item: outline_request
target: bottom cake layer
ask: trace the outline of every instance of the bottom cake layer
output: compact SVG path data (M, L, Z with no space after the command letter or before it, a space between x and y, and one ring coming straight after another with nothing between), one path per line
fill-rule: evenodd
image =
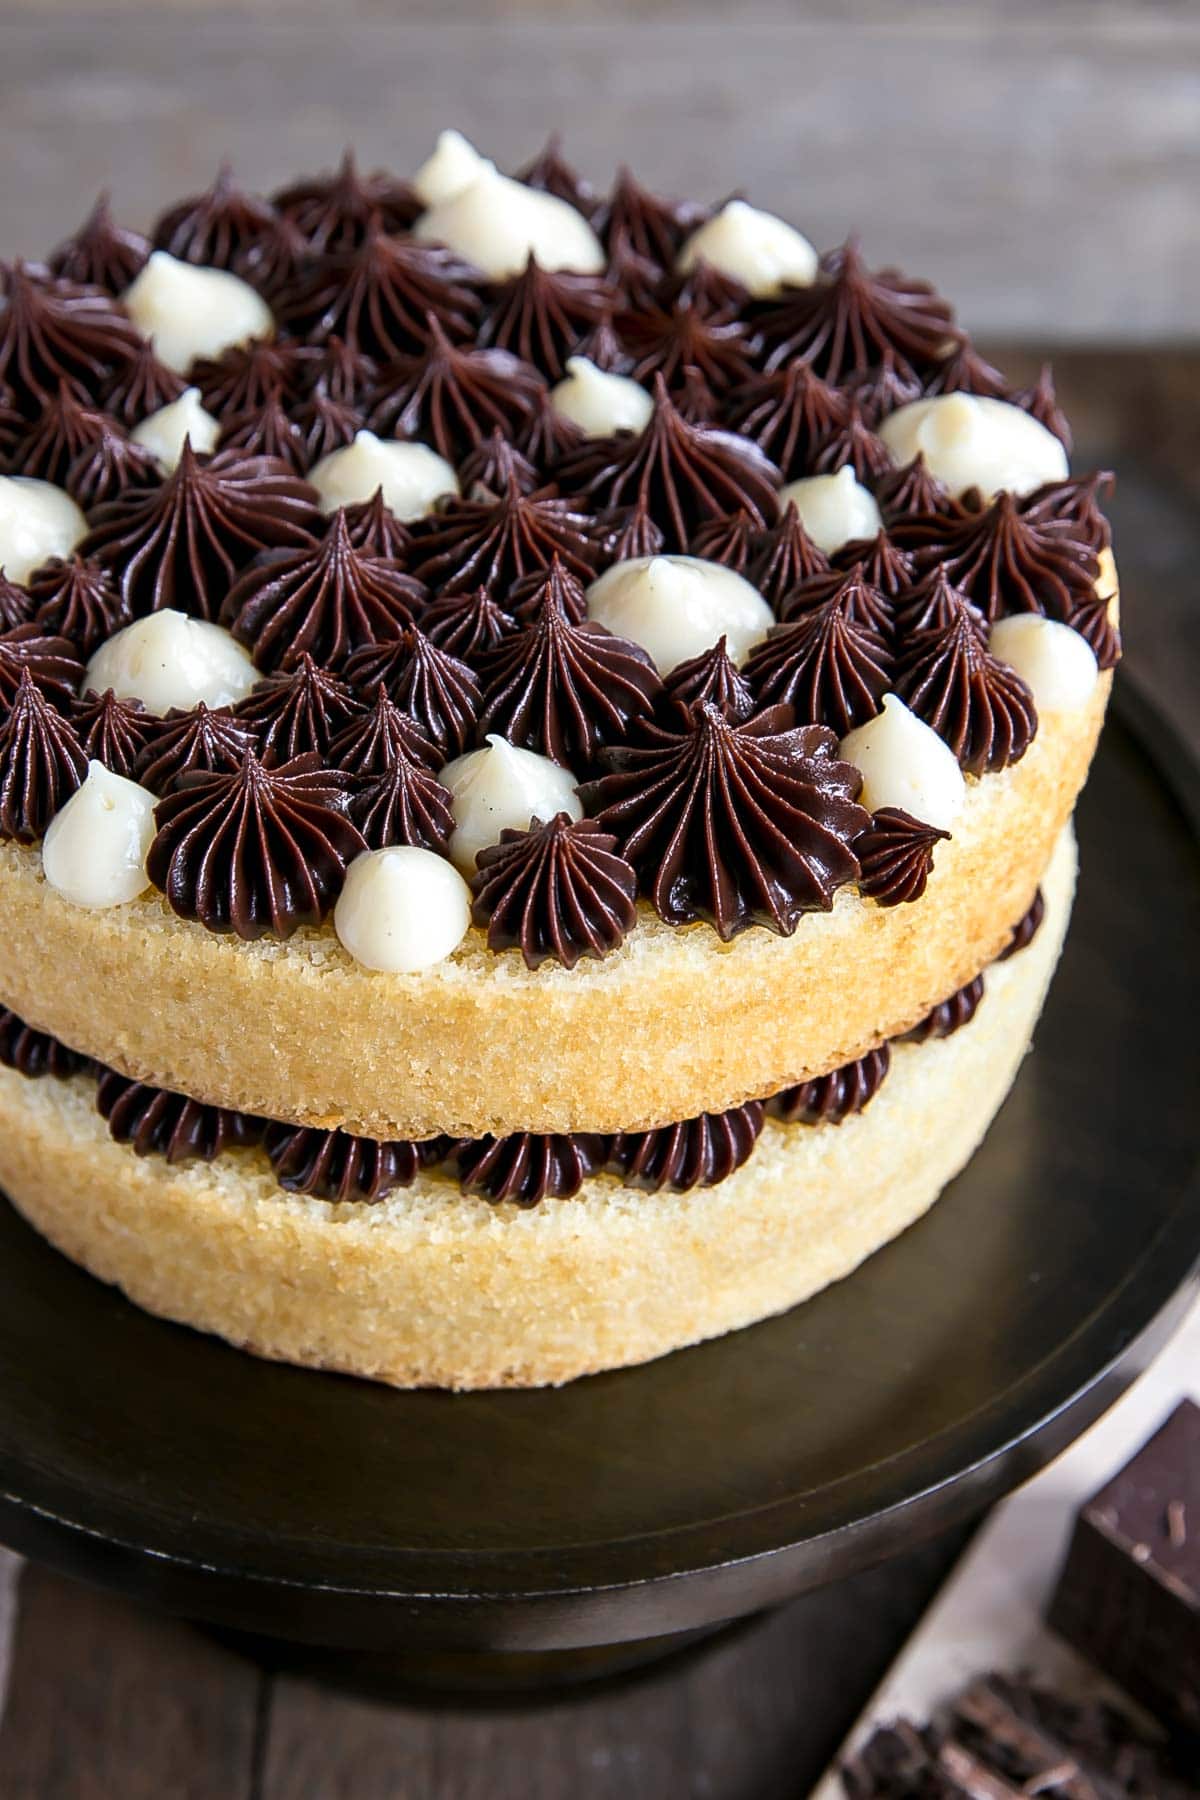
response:
M589 1177L579 1196L526 1210L464 1194L428 1175L376 1204L341 1204L284 1193L258 1150L229 1150L212 1162L177 1166L114 1141L94 1107L94 1080L32 1079L0 1067L0 1183L27 1219L62 1251L154 1313L212 1332L265 1357L366 1376L401 1386L464 1388L543 1385L645 1360L781 1312L843 1276L919 1217L971 1156L1009 1090L1027 1046L1062 946L1075 885L1075 844L1068 828L1044 876L1045 920L1029 947L986 970L984 999L972 1021L947 1038L894 1045L891 1075L868 1107L839 1125L783 1124L768 1118L751 1160L718 1185L677 1193L630 1190L606 1174Z

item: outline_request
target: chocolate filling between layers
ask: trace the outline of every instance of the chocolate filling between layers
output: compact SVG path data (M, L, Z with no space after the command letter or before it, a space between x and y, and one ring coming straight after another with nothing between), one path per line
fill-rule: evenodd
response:
M30 1027L9 1009L0 1008L0 1062L30 1079L87 1074L97 1082L97 1106L117 1141L129 1144L137 1155L162 1154L171 1162L212 1159L233 1147L262 1147L283 1190L337 1202L375 1203L411 1183L421 1169L438 1169L458 1182L462 1192L528 1208L547 1198L571 1198L591 1174L606 1169L625 1185L649 1191L687 1191L723 1182L752 1156L767 1114L785 1126L836 1127L871 1104L890 1070L892 1049L888 1042L828 1074L733 1108L641 1132L545 1134L523 1133L477 1139L377 1140L264 1120L139 1083L73 1052L50 1035ZM982 975L946 999L899 1041L918 1043L951 1034L972 1021L985 992ZM1042 892L1016 926L1000 961L1028 946L1043 920Z

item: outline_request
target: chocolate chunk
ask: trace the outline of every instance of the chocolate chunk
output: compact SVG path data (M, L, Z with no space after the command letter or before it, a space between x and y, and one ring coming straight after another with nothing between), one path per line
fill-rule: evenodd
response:
M1081 1510L1049 1615L1051 1625L1104 1672L1161 1718L1200 1737L1200 1406L1188 1399L1180 1404L1156 1434Z

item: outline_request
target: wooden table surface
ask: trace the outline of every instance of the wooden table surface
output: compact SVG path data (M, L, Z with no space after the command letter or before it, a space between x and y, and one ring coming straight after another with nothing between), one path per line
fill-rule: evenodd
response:
M609 1800L802 1800L964 1541L960 1532L836 1587L828 1588L620 1685L517 1706L364 1699L266 1668L206 1633L0 1553L0 1681L8 1687L0 1730L0 1800ZM1077 425L1078 463L1114 467L1120 480L1113 507L1130 664L1200 753L1200 352L1081 351L1057 357L1060 390ZM1036 354L1000 348L995 352L1015 374L1036 367Z

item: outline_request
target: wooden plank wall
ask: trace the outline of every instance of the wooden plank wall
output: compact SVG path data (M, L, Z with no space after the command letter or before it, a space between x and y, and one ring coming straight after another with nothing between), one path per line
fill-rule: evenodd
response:
M1200 276L1200 13L1189 5L1034 3L788 7L781 0L641 6L533 2L499 10L477 0L396 10L379 0L268 0L234 11L196 1L104 7L34 0L0 10L0 252L33 255L70 229L99 185L111 184L123 215L142 224L168 199L205 182L224 151L249 181L268 187L294 171L328 165L346 141L403 171L417 165L442 123L456 122L504 165L528 157L551 127L561 128L582 168L602 182L622 158L664 189L713 199L740 185L755 201L789 216L824 247L858 228L872 254L936 277L977 332L1079 341L1170 339L1195 335Z

